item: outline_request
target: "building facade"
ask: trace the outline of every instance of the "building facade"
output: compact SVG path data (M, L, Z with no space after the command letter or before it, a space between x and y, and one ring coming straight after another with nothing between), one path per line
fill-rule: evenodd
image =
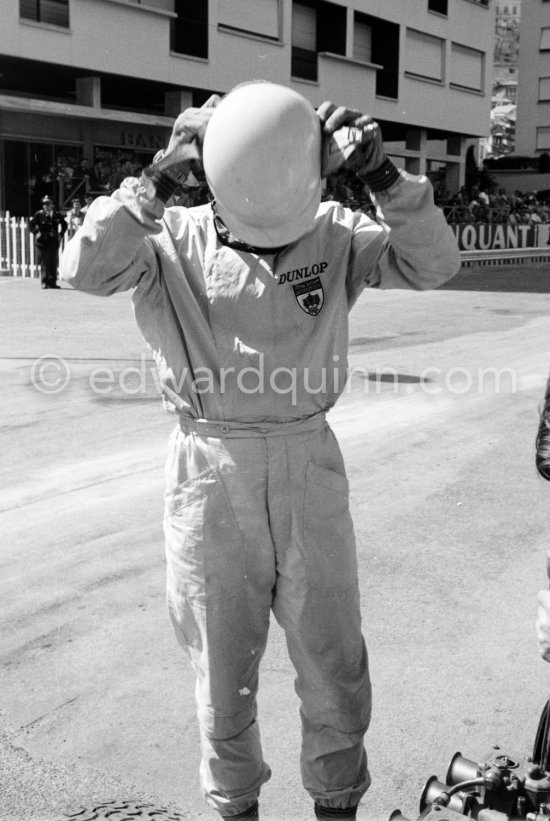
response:
M520 34L520 53L519 58L516 139L516 154L532 157L550 152L550 2L546 0L531 0L528 13L522 15Z
M518 0L495 0L495 44L493 70L493 96L499 97L500 104L516 102L518 67L519 61L520 32L522 1Z
M515 152L516 109L519 56L521 10L522 5L521 0L495 0L495 41L493 67L493 81L490 137L480 142L480 159L501 157Z
M381 124L388 151L397 164L415 173L426 173L453 191L463 184L467 146L489 134L494 40L494 6L487 0L266 0L3 0L0 34L0 208L19 216L31 213L44 193L51 193L63 208L76 193L109 191L123 177L150 161L159 147L165 146L175 116L188 105L200 105L213 93L224 93L241 81L264 78L295 88L317 106L326 98L372 114Z

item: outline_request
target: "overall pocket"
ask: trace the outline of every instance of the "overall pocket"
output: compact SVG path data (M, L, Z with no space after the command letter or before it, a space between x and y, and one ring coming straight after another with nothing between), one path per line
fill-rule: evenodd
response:
M309 583L316 589L326 591L342 591L357 583L357 560L354 531L349 506L349 487L346 477L330 469L309 462L306 471L306 480L303 515L305 560Z
M196 604L205 606L209 603L221 602L239 594L245 583L245 545L237 524L223 481L215 469L208 469L178 485L174 490L166 494L164 525L168 571L168 583L172 594L183 595Z

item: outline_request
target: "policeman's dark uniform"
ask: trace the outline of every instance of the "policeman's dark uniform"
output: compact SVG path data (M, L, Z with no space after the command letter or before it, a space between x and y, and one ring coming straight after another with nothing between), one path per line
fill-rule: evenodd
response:
M42 199L43 208L35 213L30 220L30 229L35 237L41 271L42 288L58 288L57 281L57 276L59 257L59 249L60 241L67 229L67 222L55 208L47 209L46 205L50 203L54 206L53 200L46 196Z

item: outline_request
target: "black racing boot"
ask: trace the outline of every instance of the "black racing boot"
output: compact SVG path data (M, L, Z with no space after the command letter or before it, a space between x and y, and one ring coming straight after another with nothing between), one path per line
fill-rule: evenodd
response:
M253 805L243 812L236 815L228 816L223 815L222 817L223 821L259 821L259 805L257 801Z

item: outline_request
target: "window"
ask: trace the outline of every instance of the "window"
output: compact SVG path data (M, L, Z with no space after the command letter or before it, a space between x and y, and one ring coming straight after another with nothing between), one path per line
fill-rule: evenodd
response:
M257 35L275 40L279 40L279 0L255 0L254 4L247 0L219 0L218 10L218 19L219 25L225 28Z
M399 63L399 25L387 21L376 17L356 12L354 16L354 32L353 55L355 59L364 60L383 66L376 73L376 86L375 91L376 95L397 99L398 95Z
M546 102L550 101L550 77L540 77L539 80L539 89L538 102Z
M406 60L405 69L407 73L441 82L444 78L445 40L413 29L408 29L406 40Z
M485 53L481 51L457 44L453 43L451 47L451 72L450 81L453 86L471 90L480 91L483 89L484 77Z
M366 23L356 22L354 26L353 53L353 59L365 62L372 62L372 27Z
M292 17L292 62L291 73L294 77L317 81L317 54L324 51L344 55L346 51L346 8L320 0L303 0L303 2L294 2Z
M20 0L20 17L42 23L46 23L64 27L69 27L69 17L68 0Z
M316 48L317 38L317 15L315 9L295 2L293 7L292 26L292 62L291 75L312 80L317 80L317 52Z
M550 127L544 126L542 127L538 127L536 133L536 150L550 150Z
M178 17L171 20L171 38L170 49L176 53L205 58L208 58L208 0L175 0L174 10Z
M428 0L428 10L434 12L447 16L448 12L448 0Z
M541 29L540 43L539 47L540 51L546 51L550 50L550 28L546 27Z

